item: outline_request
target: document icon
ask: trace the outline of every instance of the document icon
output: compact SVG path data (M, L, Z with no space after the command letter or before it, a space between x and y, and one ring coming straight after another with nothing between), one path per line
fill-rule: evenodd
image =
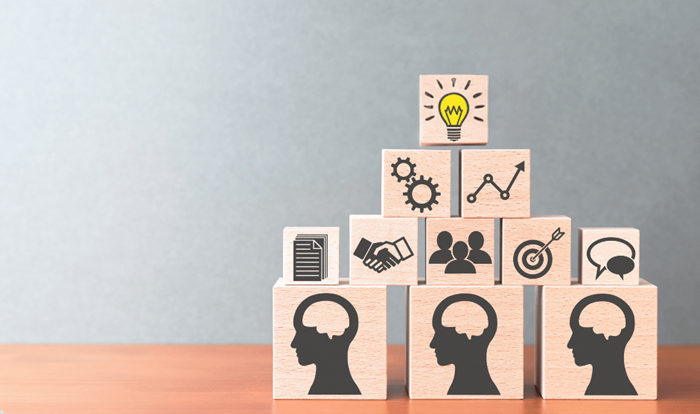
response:
M294 250L293 281L321 281L327 278L327 257L328 235L320 235L298 234L293 243Z

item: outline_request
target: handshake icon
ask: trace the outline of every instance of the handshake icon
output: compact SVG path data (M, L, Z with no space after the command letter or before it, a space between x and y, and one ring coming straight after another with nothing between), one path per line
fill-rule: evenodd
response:
M363 238L361 239L354 252L354 255L362 260L364 265L378 273L380 273L393 267L413 256L413 253L405 238L405 236L393 242L377 242L373 243Z

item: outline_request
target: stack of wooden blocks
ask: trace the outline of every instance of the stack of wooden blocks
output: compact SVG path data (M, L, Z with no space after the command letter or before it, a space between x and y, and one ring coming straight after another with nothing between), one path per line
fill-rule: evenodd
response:
M349 280L339 279L339 227L301 227L284 229L284 276L273 287L274 319L274 399L387 399L386 345L387 285L406 285L406 387L411 399L523 399L523 285L536 285L536 386L543 398L566 399L656 399L657 288L639 277L639 230L628 228L579 228L579 282L571 281L571 219L566 216L530 216L530 150L469 150L459 151L459 217L451 217L451 150L384 150L382 165L382 215L350 215ZM488 77L467 75L425 75L420 77L420 146L485 145L488 141ZM500 220L500 282L495 277L495 218ZM425 219L425 251L418 251L419 219ZM425 254L425 282L418 279L418 254Z

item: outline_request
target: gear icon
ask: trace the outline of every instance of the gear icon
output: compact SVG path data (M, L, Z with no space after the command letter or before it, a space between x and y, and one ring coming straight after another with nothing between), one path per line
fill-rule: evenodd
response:
M409 182L411 178L416 175L415 170L416 164L412 164L408 156L404 161L399 157L397 160L397 162L391 165L393 167L393 171L391 175L397 177L398 182L404 181ZM401 164L406 164L409 168L409 173L405 175L401 175L398 173L398 169Z
M423 175L421 175L419 181L413 178L411 184L405 184L408 190L402 194L407 196L406 204L412 204L412 210L419 208L421 213L423 213L424 209L432 210L432 204L438 204L437 197L442 194L436 191L439 184L435 183L432 183L432 177L425 180ZM427 186L431 192L431 198L425 203L418 203L413 196L415 189L421 186Z

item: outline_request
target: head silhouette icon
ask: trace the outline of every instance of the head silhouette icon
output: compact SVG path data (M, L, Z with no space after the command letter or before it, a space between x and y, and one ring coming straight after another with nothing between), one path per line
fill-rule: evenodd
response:
M357 395L362 394L351 376L348 364L348 353L349 347L358 330L358 316L356 310L348 300L338 295L329 293L314 294L307 298L297 307L294 317L294 326L296 334L290 346L296 349L299 365L306 366L312 364L316 364L316 372L314 381L309 390L309 395ZM316 326L311 327L303 325L303 315L311 305L324 301L333 302L341 306L347 313L349 320L349 326L342 335L330 337L326 334L319 333Z
M479 296L472 294L456 294L446 298L435 309L432 322L435 333L430 345L435 351L438 364L444 366L453 364L455 368L454 378L447 394L452 395L500 395L500 392L492 380L487 365L487 352L489 344L494 337L497 329L497 317L495 311L488 301ZM455 327L445 327L442 322L444 312L449 306L458 302L471 302L481 307L487 315L488 325L481 335L468 338L466 333L458 333Z
M468 241L470 249L469 255L467 259L475 264L491 264L492 262L490 255L486 251L481 250L484 244L484 237L482 233L478 231L474 231L468 236Z
M476 270L472 262L465 260L469 253L469 248L467 244L461 241L457 242L453 247L454 260L447 264L445 271L446 274L459 274L476 273Z
M626 346L632 336L635 326L635 317L629 305L620 298L610 294L596 294L583 298L574 308L570 317L570 325L572 334L567 346L573 352L575 364L579 366L592 365L593 369L591 379L584 395L637 395L636 390L630 381L626 372L624 356ZM580 317L583 310L589 305L596 302L608 302L617 306L625 316L625 326L617 336L610 336L606 339L604 334L595 334L593 327L581 327L580 322Z
M452 234L447 231L443 231L438 234L437 239L437 243L439 250L435 251L431 256L429 260L429 264L445 264L453 260L452 252L449 250L452 246L453 240Z

